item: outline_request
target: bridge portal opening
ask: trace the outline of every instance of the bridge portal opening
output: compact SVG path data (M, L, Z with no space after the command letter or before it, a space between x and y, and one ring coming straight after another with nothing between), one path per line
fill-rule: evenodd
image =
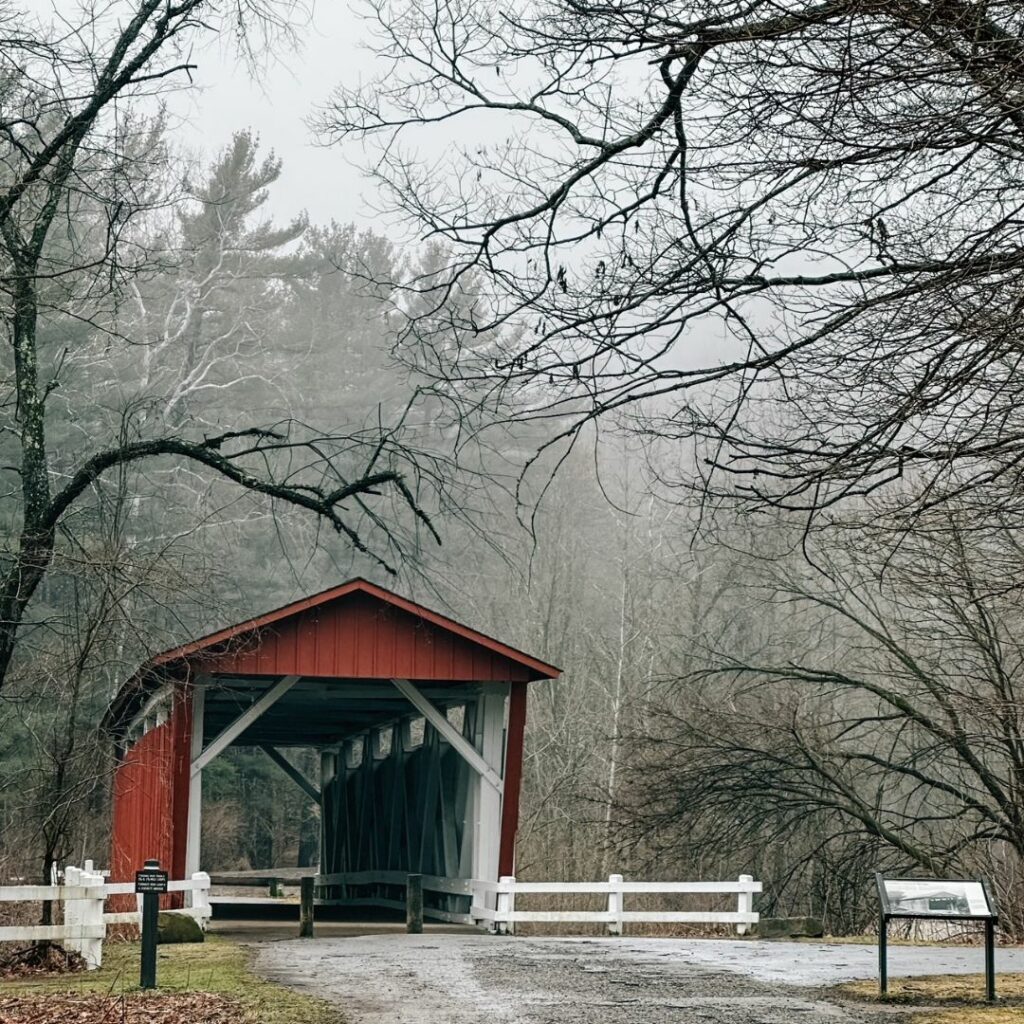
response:
M127 881L146 858L157 857L179 879L205 868L202 846L202 779L205 768L232 746L259 748L295 785L297 798L314 801L320 810L318 873L322 898L341 903L400 906L405 875L413 873L444 879L494 881L513 872L528 683L558 677L559 669L365 580L355 580L173 649L150 660L120 689L103 722L117 744L119 761L114 786L112 877ZM444 919L460 919L469 912L468 894L434 893L429 906ZM302 772L291 755L295 748L314 748L318 771Z

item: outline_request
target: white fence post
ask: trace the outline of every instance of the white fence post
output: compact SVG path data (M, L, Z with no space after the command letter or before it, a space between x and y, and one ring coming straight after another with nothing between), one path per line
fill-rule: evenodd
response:
M608 933L612 935L621 935L623 930L622 911L623 913L624 896L621 886L623 879L622 874L611 874L608 879L609 885L613 887L608 895L608 913L613 915L613 920L608 923Z
M515 898L514 887L516 880L514 876L501 876L500 883L509 885L509 890L497 893L496 909L498 916L495 923L497 934L514 934L514 922L509 919L509 915L515 910ZM503 921L501 915L506 915Z
M208 873L200 871L192 874L191 880L200 884L190 890L190 904L195 913L194 915L202 930L206 930L209 921L212 916L212 909L209 896L209 892L211 881Z
M72 899L64 899L63 904L63 918L64 926L71 932L81 926L81 901ZM68 887L81 885L80 877L82 872L75 866L67 865L64 872L64 885ZM68 936L63 944L68 950L82 954L82 940Z
M94 937L84 938L80 945L80 950L89 970L98 969L102 964L102 955L105 932L104 913L105 898L104 881L102 874L91 872L92 862L86 860L86 870L79 874L82 885L95 890L94 896L83 900L81 904L80 924L86 928L98 929L99 934Z
M738 904L737 909L740 914L750 914L753 910L753 895L752 891L747 891L738 893ZM749 925L745 923L739 923L736 929L738 935L746 935L749 929ZM753 876L746 874L742 874L738 879L740 883L751 883L754 881Z

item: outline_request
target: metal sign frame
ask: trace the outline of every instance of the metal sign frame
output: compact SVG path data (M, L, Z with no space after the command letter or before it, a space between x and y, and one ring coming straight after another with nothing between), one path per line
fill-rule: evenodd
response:
M887 961L888 949L887 932L889 919L912 919L950 921L979 921L985 924L985 957L986 999L993 1002L996 998L994 957L995 937L995 928L998 921L998 909L986 879L980 877L943 879L899 876L887 876L877 871L875 875L880 908L878 953L879 963L880 995L885 996L888 992L888 976ZM891 909L886 883L900 881L971 884L980 884L988 910L987 914L918 913Z

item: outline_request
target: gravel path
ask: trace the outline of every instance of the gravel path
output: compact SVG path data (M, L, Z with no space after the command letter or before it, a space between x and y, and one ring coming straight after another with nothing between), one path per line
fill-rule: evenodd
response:
M779 982L792 979L795 967L831 957L838 964L874 950L844 946L821 947L789 943L710 942L652 939L549 939L505 938L481 935L389 935L259 943L257 969L271 979L325 998L341 1007L352 1024L482 1024L494 1021L520 1024L794 1024L857 1024L894 1019L892 1014L830 1003L812 987L797 988ZM820 970L808 976L814 986L829 981ZM854 966L846 976L865 976L865 970ZM779 965L789 959L789 976ZM918 953L951 951L914 950Z

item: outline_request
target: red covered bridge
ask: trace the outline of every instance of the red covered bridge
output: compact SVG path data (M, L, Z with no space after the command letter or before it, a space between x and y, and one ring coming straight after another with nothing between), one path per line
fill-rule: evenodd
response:
M365 580L357 579L168 651L150 660L120 689L103 722L117 742L120 762L114 782L113 876L126 881L146 858L157 857L177 879L203 868L201 847L202 769L229 746L261 747L321 809L320 873L390 870L489 880L513 873L528 683L557 677L559 669ZM293 747L315 747L320 753L320 779L303 778L284 752Z

